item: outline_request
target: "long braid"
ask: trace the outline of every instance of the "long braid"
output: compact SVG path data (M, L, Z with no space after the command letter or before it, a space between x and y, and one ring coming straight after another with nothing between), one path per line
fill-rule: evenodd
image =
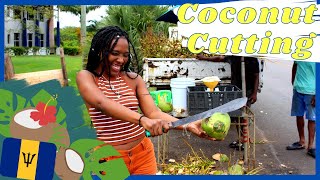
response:
M119 37L124 37L127 39L129 46L129 55L132 47L134 55L133 57L130 54L128 61L124 66L122 70L123 71L125 71L129 78L133 79L137 77L138 75L137 76L133 78L129 76L127 72L130 72L129 68L131 61L131 60L134 56L135 59L137 57L134 46L133 45L129 38L127 33L120 28L116 26L108 26L99 30L93 37L88 57L88 62L85 69L93 73L94 75L99 77L103 74L107 67L110 68L110 65L108 59L107 61L108 53L108 52L112 51L116 44L117 44ZM102 69L100 73L97 73L96 70L100 65L101 63L102 65ZM115 38L115 41L112 45L112 42ZM110 69L109 72L110 74Z

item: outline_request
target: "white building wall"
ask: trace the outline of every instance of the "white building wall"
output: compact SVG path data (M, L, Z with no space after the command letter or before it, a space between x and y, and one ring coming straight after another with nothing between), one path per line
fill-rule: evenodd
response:
M22 25L20 21L21 20L15 20L11 18L7 21L5 23L5 47L13 47L14 45L14 33L20 33L20 45L22 45ZM10 35L10 40L9 45L7 39L9 33Z
M13 16L13 11L9 9L8 14L10 16L7 16L7 12L5 15L5 39L4 43L5 47L13 47L14 45L14 33L20 33L20 38L19 43L21 47L22 45L22 19L14 19ZM27 39L28 37L28 33L32 33L33 35L33 41L32 46L35 46L35 28L34 30L35 24L36 26L35 20L27 20ZM43 34L44 36L44 47L46 47L46 36L47 20L45 17L43 21L39 21L39 34ZM10 34L10 40L8 44L8 41L8 34ZM23 17L27 17L27 15L25 11ZM6 13L7 11L7 7L5 7L5 11Z

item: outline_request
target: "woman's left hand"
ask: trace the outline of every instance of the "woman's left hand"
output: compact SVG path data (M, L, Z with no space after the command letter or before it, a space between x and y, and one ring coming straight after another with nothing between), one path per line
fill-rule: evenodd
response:
M199 137L204 138L211 140L217 140L214 138L212 138L205 133L201 127L201 120L197 120L199 121L196 121L187 125L187 129L190 133L191 132Z

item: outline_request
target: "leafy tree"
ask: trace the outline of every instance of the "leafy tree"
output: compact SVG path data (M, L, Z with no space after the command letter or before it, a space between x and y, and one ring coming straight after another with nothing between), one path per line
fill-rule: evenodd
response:
M69 46L75 47L73 46L79 47L80 45L80 28L78 27L66 27L62 29L61 28L61 32L60 36L61 40L61 44L66 47Z
M130 38L136 49L138 62L133 62L132 67L135 72L142 73L142 68L143 64L142 59L141 46L140 39L144 36L148 29L152 29L153 33L162 33L166 35L168 34L168 27L171 26L167 23L154 21L161 15L168 10L169 6L108 6L108 9L106 10L107 16L100 22L99 26L116 25L128 32Z
M9 13L9 10L12 10L16 12L22 12L27 11L29 15L35 17L36 15L37 12L43 15L43 17L48 19L53 17L54 13L53 11L53 7L48 5L23 5L19 6L15 5L7 5L6 7L5 13ZM15 18L20 18L17 14L13 14L15 15ZM37 18L33 18L35 19Z
M65 12L69 12L77 16L80 16L81 14L81 6L79 5L60 5L58 6L60 10ZM88 5L86 8L86 12L87 14L91 11L93 11L101 7L101 6Z
M94 20L89 20L88 22L91 24L86 27L88 28L86 28L88 33L96 33L101 27L102 26L100 21Z
M84 66L84 64L87 58L87 54L83 54L86 53L85 50L88 45L87 46L87 42L85 38L86 31L86 27L85 16L91 11L93 11L101 7L102 6L96 6L92 5L86 6L77 5L67 6L59 5L61 6L58 6L61 11L69 12L77 16L80 16L81 28L81 36L83 35L84 35L84 39L81 38L83 37L80 37L81 46L82 56L82 66ZM85 9L86 14L81 14L83 13L82 10L83 6ZM84 18L84 21L82 21L82 18Z

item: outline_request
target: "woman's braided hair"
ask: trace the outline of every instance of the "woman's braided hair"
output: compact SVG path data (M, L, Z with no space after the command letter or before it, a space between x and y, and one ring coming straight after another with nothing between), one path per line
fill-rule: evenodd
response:
M101 77L105 70L106 70L107 64L110 69L110 65L108 59L107 61L108 55L108 53L112 51L117 43L120 37L124 37L128 42L129 46L129 54L130 54L127 62L124 66L121 71L129 72L129 66L132 58L131 53L131 48L132 48L134 55L133 57L137 57L136 54L134 47L131 42L127 33L123 30L117 26L106 26L98 31L94 36L92 40L90 49L88 57L88 61L86 66L86 70L90 71L92 73L96 76ZM99 64L103 64L101 72L96 72L97 68L101 65ZM113 40L115 40L113 44L112 43Z

